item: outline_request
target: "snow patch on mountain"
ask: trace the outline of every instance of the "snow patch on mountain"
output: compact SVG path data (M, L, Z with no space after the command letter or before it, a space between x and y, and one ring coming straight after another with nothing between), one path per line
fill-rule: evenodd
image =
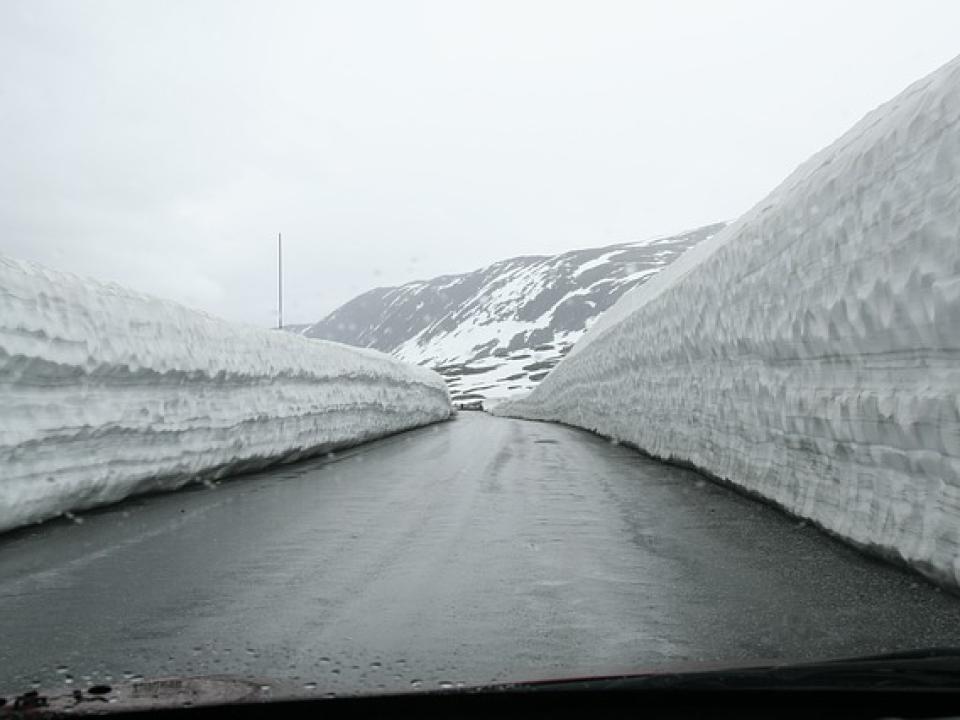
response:
M553 256L527 256L505 260L473 272L373 290L352 300L315 325L299 330L303 335L380 349L406 361L435 368L446 377L455 400L500 398L531 390L568 351L603 311L630 289L641 285L693 246L721 230L723 223L649 240L569 252Z

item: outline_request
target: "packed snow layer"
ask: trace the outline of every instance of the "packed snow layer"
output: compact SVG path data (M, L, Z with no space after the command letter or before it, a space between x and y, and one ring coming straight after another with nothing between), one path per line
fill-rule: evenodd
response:
M452 408L441 376L376 352L226 322L172 303L0 256L0 530L116 500L138 492L175 488L196 481L333 449L447 418Z
M499 406L497 413L566 422L631 443L656 456L686 462L756 493L854 543L903 560L943 582L960 586L960 57L874 111L831 146L808 160L766 199L730 227L693 249L609 310L528 398Z

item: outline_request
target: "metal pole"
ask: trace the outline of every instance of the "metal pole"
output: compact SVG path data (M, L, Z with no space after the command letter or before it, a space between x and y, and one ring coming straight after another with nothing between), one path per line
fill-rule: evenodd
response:
M278 329L282 329L283 325L283 288L282 265L282 237L281 233L278 233Z

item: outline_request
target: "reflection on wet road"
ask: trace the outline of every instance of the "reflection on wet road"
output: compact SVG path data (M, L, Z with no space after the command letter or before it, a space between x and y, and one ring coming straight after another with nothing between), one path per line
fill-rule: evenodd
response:
M0 538L0 691L27 689L34 679L46 687L128 676L233 674L295 679L322 692L370 691L644 669L686 662L840 656L931 645L960 645L960 602L909 574L862 557L805 525L681 469L668 467L578 430L462 412L457 420L386 439L344 454L234 479L218 486L138 499L81 517L83 523L52 522Z

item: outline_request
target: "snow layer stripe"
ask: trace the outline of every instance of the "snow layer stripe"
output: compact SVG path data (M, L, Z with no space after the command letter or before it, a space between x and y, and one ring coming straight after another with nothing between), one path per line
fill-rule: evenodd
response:
M349 445L447 418L452 410L444 381L437 373L399 361L381 353L227 322L173 303L35 265L0 257L0 530L124 498L138 492L175 488L192 482Z
M498 413L565 422L625 440L654 455L686 462L756 493L854 543L903 560L940 581L960 587L960 57L868 115L838 141L806 162L767 198L729 228L701 244L610 309L527 399L499 406Z

